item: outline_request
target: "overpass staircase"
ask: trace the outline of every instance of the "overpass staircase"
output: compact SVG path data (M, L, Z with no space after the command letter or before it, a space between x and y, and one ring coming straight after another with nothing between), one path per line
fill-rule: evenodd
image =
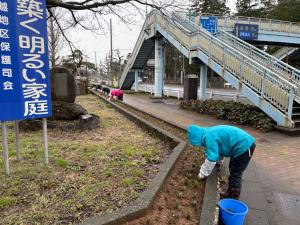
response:
M281 60L284 60L287 56L291 57L295 54L299 52L300 50L298 47L283 47L279 49L273 54L272 55L277 58Z
M120 82L121 89L130 89L134 81L133 76L133 70L140 69L145 65L150 54L154 47L154 39L162 36L183 54L190 59L190 62L203 63L207 65L219 75L232 85L251 101L276 121L279 126L290 128L300 128L300 71L286 64L275 57L270 55L239 39L224 30L215 35L208 32L179 14L162 15L159 11L152 11L147 17L144 24L133 52L123 72Z

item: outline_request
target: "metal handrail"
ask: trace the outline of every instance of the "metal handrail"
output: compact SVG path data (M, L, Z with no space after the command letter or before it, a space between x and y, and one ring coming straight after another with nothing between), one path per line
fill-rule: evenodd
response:
M287 54L291 54L290 52L292 51L293 52L298 50L300 48L296 47L283 47L279 48L276 52L275 51L272 55L277 58L280 59L282 59L283 56L283 59L286 55Z
M300 27L300 23L298 22L293 22L285 20L272 19L264 18L252 17L240 16L228 15L214 14L205 13L201 14L198 15L202 15L209 16L209 15L218 17L235 18L239 18L252 21L254 20L269 21L276 22L291 23L297 25L299 25ZM185 12L188 13L188 11Z
M297 69L289 65L275 57L267 53L248 43L222 30L219 34L223 37L229 41L231 41L231 44L238 48L242 51L247 54L251 57L256 60L262 60L260 61L266 65L264 66L269 66L282 76L283 76L288 79L291 79L296 85L300 87L300 71Z
M288 33L289 35L294 34L300 34L300 23L281 20L262 18L250 17L227 15L213 14L204 13L200 14L193 14L194 17L203 16L201 15L208 16L213 16L217 17L219 21L223 21L224 19L224 25L217 25L220 27L229 28L233 28L234 24L235 23L239 23L258 24L260 28L260 30L269 31L275 31ZM182 11L177 11L177 13L182 15L185 17L190 15L190 11L184 11L180 10ZM230 24L232 26L227 26Z
M259 25L260 29L260 30L264 30L269 31L275 30L276 26L280 26L278 31L281 32L300 34L300 23L287 21L263 18L248 17L240 16L221 15L211 14L201 14L204 15L208 15L215 16L220 20L224 20L224 26L220 26L226 28L232 27L233 26L228 26L228 21L233 21L236 23L242 22L243 23L245 22L249 24L259 24L257 25L267 24L267 27L262 28ZM297 29L293 30L292 27L297 27ZM285 27L286 25L286 29L282 29Z

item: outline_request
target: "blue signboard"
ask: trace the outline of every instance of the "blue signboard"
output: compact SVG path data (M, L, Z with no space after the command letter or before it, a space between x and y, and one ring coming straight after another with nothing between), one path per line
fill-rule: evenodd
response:
M217 17L213 16L201 16L200 19L200 26L210 32L214 34L215 33L217 32Z
M258 38L258 25L252 24L242 24L236 23L235 26L235 36L243 40L257 40Z
M0 0L0 54L1 52L0 65L0 121L5 121L26 119L39 118L45 118L51 116L51 95L49 71L48 50L46 11L46 0Z

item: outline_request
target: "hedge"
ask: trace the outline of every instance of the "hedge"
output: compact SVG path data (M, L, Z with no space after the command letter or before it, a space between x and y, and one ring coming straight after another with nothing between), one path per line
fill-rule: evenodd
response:
M239 102L218 100L208 99L210 100L200 100L182 101L180 104L181 108L192 110L197 112L201 114L206 114L215 115L219 119L227 120L241 125L249 125L264 131L266 132L274 129L275 123L272 119L256 106L248 105Z

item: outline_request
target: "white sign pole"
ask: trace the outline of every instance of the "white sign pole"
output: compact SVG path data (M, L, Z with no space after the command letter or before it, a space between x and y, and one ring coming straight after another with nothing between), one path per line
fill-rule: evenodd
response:
M48 153L48 141L47 126L47 119L45 118L43 118L43 131L44 147L44 156L45 164L47 165L49 164Z
M4 165L5 173L8 177L9 173L9 159L8 148L7 133L7 129L6 122L2 122L2 139L3 149Z
M20 161L21 160L20 153L20 145L19 130L19 121L15 121L15 134L16 150L16 157L17 161Z

